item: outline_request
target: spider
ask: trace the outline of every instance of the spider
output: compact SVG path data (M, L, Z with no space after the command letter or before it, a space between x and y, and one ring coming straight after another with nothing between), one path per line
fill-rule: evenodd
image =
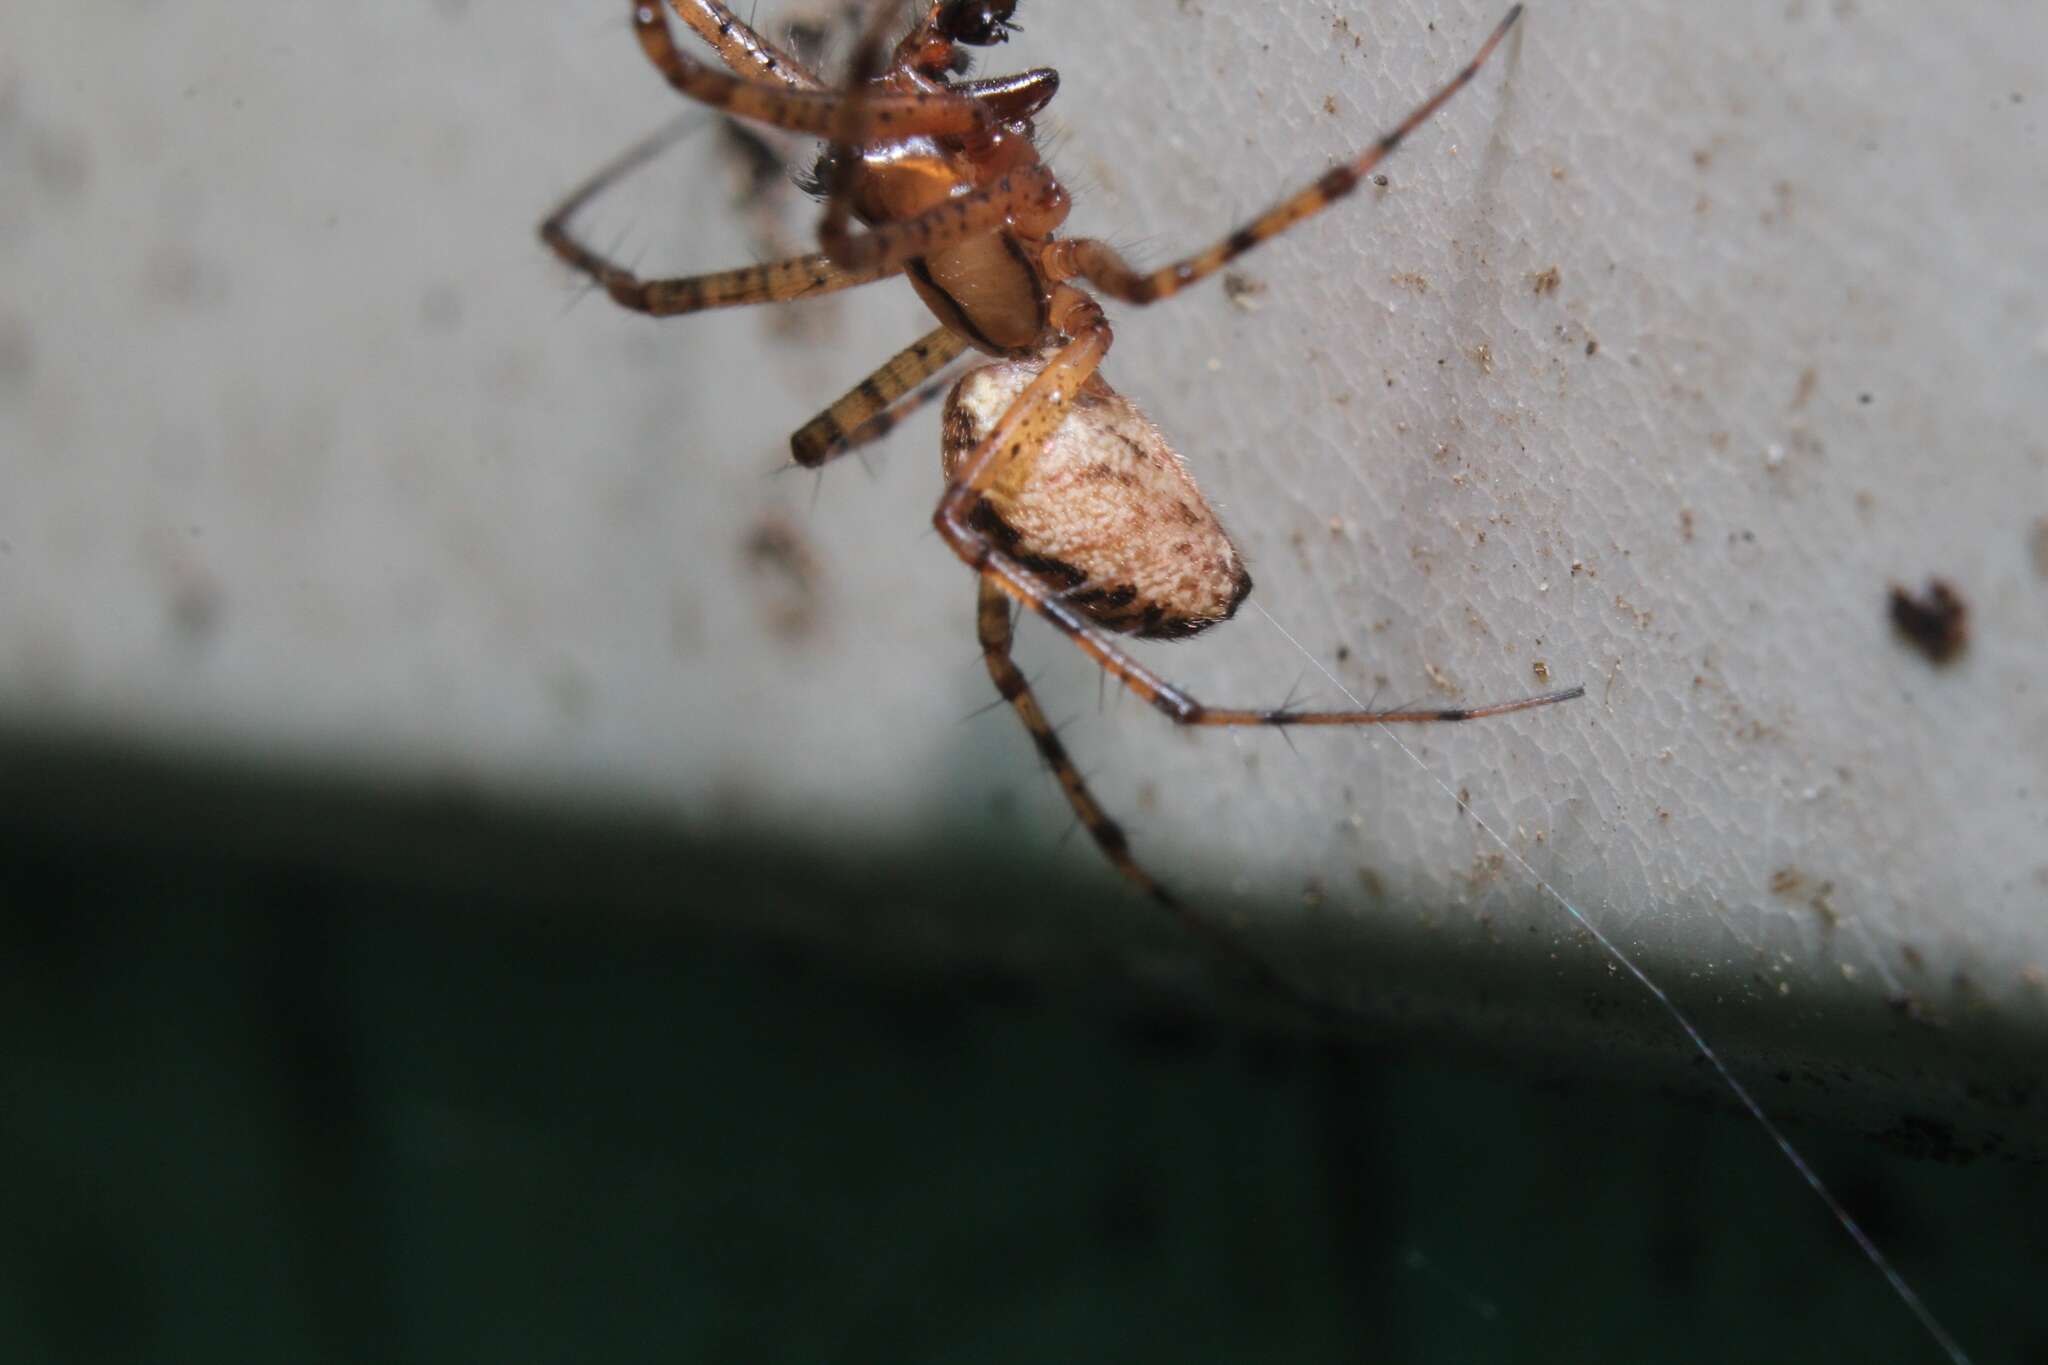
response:
M1050 623L1132 693L1183 726L1347 726L1476 720L1578 698L1582 687L1472 708L1326 711L1217 707L1199 700L1126 654L1113 637L1186 639L1232 617L1253 587L1242 558L1166 438L1100 372L1113 335L1100 304L1078 281L1123 304L1158 304L1351 193L1402 141L1472 79L1521 15L1515 4L1461 71L1362 154L1330 170L1203 251L1152 272L1137 271L1101 240L1058 236L1070 199L1034 146L1032 121L1059 87L1054 69L968 80L969 49L1006 41L1019 0L929 0L910 33L888 49L892 0L870 4L847 87L835 89L716 0L666 0L728 69L683 54L658 0L631 0L632 27L647 58L680 94L728 114L826 142L813 179L826 201L815 254L686 278L644 279L578 240L568 225L581 206L660 149L662 134L627 152L570 194L539 227L544 244L628 309L661 316L804 298L904 275L939 323L791 436L793 459L813 468L877 438L942 387L933 377L970 349L987 358L951 384L942 415L945 486L932 520L941 538L979 580L978 630L987 668L1102 853L1127 880L1236 957L1247 956L1220 926L1177 899L1134 858L1124 832L1095 799L1012 658L1013 603Z

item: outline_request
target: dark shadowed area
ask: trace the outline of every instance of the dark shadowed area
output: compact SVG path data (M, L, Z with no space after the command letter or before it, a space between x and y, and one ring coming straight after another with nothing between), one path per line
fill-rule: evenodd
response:
M1083 927L1054 970L922 970L929 943L833 955L814 930L776 932L793 915L872 925L946 924L945 878L415 791L342 791L276 774L196 770L142 755L16 740L0 841L0 1160L9 1174L0 1247L0 1357L20 1361L732 1359L1034 1361L1058 1358L1217 1360L1931 1359L1902 1310L1748 1120L1697 1094L1624 1087L1575 1068L1394 1028L1373 1044L1315 1036L1254 1001L1228 1019L1194 1009L1173 982L1131 983L1084 922L1117 923L1116 894L1016 875L983 910L1030 917L1025 901L1062 905ZM2040 1165L1956 1152L1935 1120L1886 1144L1804 1123L1794 1136L1983 1361L2038 1361L2048 1341L2029 1289L2048 1268Z

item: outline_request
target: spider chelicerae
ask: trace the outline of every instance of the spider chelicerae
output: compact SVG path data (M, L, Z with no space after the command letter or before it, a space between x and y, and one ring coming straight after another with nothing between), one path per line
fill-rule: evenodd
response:
M932 519L942 539L979 578L978 633L988 668L1099 848L1127 879L1238 957L1246 955L1220 927L1173 896L1134 859L1122 829L1098 804L1011 657L1014 603L1050 622L1122 685L1182 726L1340 726L1473 720L1579 698L1581 687L1474 708L1330 711L1217 707L1198 700L1129 656L1112 637L1186 639L1232 617L1253 587L1240 555L1167 440L1099 371L1113 336L1100 304L1077 281L1125 304L1153 305L1216 273L1230 261L1343 198L1476 74L1521 15L1514 5L1463 69L1369 148L1194 255L1154 271L1135 270L1102 240L1059 237L1070 200L1034 145L1032 121L1058 90L1053 69L968 80L968 53L1006 41L1019 0L930 0L912 29L891 48L886 35L900 0L871 3L846 86L836 89L715 0L667 0L675 15L707 44L726 70L682 53L657 0L632 0L631 23L647 59L683 95L730 115L824 141L814 181L825 202L816 254L685 278L644 279L576 239L568 224L584 203L660 150L665 134L634 147L570 194L540 226L544 243L626 308L661 316L810 297L903 275L940 323L795 432L790 443L797 463L815 467L877 438L941 388L933 378L969 349L990 359L964 373L946 394L943 427L945 489Z

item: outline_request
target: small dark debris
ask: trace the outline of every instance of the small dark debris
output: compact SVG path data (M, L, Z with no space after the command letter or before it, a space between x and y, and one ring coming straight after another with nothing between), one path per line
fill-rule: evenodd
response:
M1943 665L1953 660L1964 648L1968 639L1967 606L1953 587L1941 578L1930 578L1923 594L1917 597L1896 584L1890 589L1889 612L1893 626L1934 664Z
M778 511L763 512L750 529L741 547L744 562L766 589L764 601L766 623L775 634L792 641L812 633L820 618L823 569L798 528Z
M1909 990L1900 990L1887 997L1886 1004L1897 1014L1912 1023L1936 1026L1937 1022L1920 997Z
M1905 1113L1892 1128L1878 1135L1878 1141L1896 1151L1913 1158L1957 1166L1969 1164L1978 1154L1958 1137L1954 1126L1941 1119Z
M1797 410L1803 407L1811 398L1817 389L1818 381L1818 370L1810 366L1802 370L1798 377L1793 397L1789 405L1790 409Z
M1259 297L1267 292L1268 287L1264 282L1237 271L1226 271L1223 277L1222 286L1227 299L1234 305L1247 312L1254 312L1261 306Z

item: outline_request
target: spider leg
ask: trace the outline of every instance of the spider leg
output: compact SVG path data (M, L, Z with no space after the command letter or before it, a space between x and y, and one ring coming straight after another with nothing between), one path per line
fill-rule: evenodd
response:
M942 375L935 381L916 391L864 423L849 435L843 453L856 453L884 438L899 425L932 403L942 399L955 380L956 375Z
M1457 722L1493 717L1577 699L1585 693L1583 685L1503 702L1470 707L1375 710L1308 710L1216 707L1202 702L1138 662L1084 616L1068 599L1010 556L996 549L981 532L961 520L957 525L948 518L953 491L934 520L942 536L965 561L996 582L1001 590L1056 627L1129 691L1180 725L1231 727L1254 726L1363 726L1381 724Z
M1040 163L1020 168L977 190L949 199L910 217L889 221L869 230L826 242L826 256L850 272L899 270L909 261L966 239L1005 231L1013 217L1038 213L1059 200L1063 193L1051 171Z
M1378 710L1310 710L1215 707L1202 702L1138 662L1085 616L1074 600L1000 548L972 522L976 504L1012 461L1032 459L1064 422L1078 392L1099 367L1113 336L1095 301L1069 286L1057 286L1051 304L1054 329L1072 338L1056 352L957 467L933 516L935 529L960 558L1013 599L1051 623L1127 689L1182 726L1226 726L1362 725L1476 720L1574 699L1584 694L1582 686L1509 701L1472 707Z
M877 440L943 389L912 393L966 349L968 342L949 328L939 327L900 352L798 430L791 437L792 456L798 464L814 468L863 444ZM906 403L897 404L907 394L912 395Z
M892 93L854 98L833 90L803 89L737 76L683 54L677 47L667 19L656 0L631 0L633 27L644 53L674 89L688 97L733 115L842 143L856 143L880 134L896 137L923 134L961 135L993 127L993 116L978 102L943 93Z
M682 21L702 38L734 73L762 80L776 80L793 89L816 91L827 89L823 82L800 61L741 20L720 0L668 0L669 6Z
M623 307L661 317L715 308L800 299L869 283L896 273L901 263L849 269L835 264L819 253L769 263L687 277L648 280L577 239L568 226L573 215L600 193L646 163L699 121L687 118L675 120L608 163L568 195L539 226L540 239L563 261L588 275Z
M1106 243L1085 237L1051 242L1042 258L1046 271L1057 279L1083 277L1116 300L1142 305L1157 302L1220 270L1228 262L1348 196L1380 161L1399 147L1403 140L1469 82L1519 18L1523 5L1514 4L1469 63L1453 78L1356 159L1333 168L1310 185L1283 200L1201 252L1149 273L1133 269Z
M1029 734L1036 749L1052 771L1074 813L1106 858L1128 881L1230 957L1248 966L1263 982L1285 994L1296 994L1272 967L1223 926L1181 901L1150 875L1134 857L1122 827L1099 805L1010 653L1013 639L1010 597L997 581L983 576L980 584L977 614L978 632L986 666L1002 701L1008 701Z

